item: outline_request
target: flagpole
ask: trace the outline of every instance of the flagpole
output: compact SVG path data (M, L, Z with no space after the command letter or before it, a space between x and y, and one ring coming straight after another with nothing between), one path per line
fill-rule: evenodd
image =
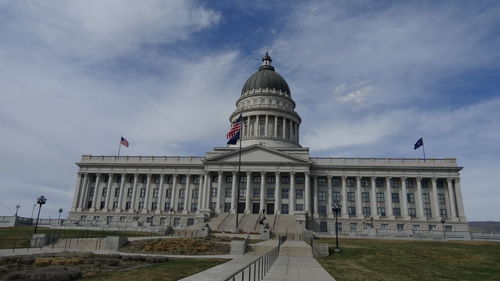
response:
M242 114L243 110L243 106L240 113L241 118L240 122L242 123L239 132L238 131L239 137L239 153L237 181L238 181L237 190L236 201L236 214L235 231L238 232L238 223L239 225L238 218L239 200L240 188L241 178L240 180L241 166L241 157L242 141L242 137L243 119ZM246 179L247 181L250 179Z
M423 135L421 135L422 143L423 151L424 163L426 161L425 148L425 142L423 140Z
M121 144L121 137L120 139L118 153L118 158L120 156Z

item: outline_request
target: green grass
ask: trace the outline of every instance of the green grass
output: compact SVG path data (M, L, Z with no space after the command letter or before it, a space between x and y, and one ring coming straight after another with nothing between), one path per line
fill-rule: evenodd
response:
M43 234L54 233L59 234L63 238L75 238L94 237L117 236L126 236L130 237L135 236L149 236L153 234L146 232L135 232L113 231L80 230L76 229L54 229L39 227L38 226L37 233ZM0 249L12 248L15 243L15 247L27 247L34 231L34 227L30 226L16 227L0 228Z
M488 242L467 242L406 241L358 239L340 239L340 246L343 251L318 260L325 269L338 281L357 281L366 280L375 281L384 280L393 281L433 280L437 281L446 280L500 280L500 243ZM335 239L321 239L316 242L328 242L332 248L335 244Z
M135 281L139 280L144 281L172 281L180 279L207 269L227 261L226 259L194 259L174 258L165 263L155 264L126 271L116 272L110 272L89 278L81 279L88 281Z

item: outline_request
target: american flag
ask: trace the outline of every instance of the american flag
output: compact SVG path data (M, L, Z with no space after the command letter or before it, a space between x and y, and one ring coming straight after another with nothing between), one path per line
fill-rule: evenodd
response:
M121 137L121 139L120 144L126 147L129 147L129 142L123 137Z
M236 121L232 123L232 125L228 133L227 134L227 139L231 139L239 132L240 132L242 124L241 119L242 119L242 115L240 113L240 115Z

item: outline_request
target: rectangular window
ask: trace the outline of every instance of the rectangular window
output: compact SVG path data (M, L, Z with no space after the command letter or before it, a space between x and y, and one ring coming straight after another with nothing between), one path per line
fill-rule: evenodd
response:
M296 199L303 199L304 197L304 190L302 189L297 189L296 192Z
M240 198L242 198L243 196L243 199L246 195L246 188L241 188L240 186L239 191L238 193Z
M339 192L333 192L333 201L336 202L340 202L341 200L341 193Z
M327 180L325 177L318 177L318 186L326 186Z
M349 192L347 193L348 201L351 202L355 202L355 193L353 192Z
M413 230L416 231L420 231L420 225L413 225Z
M166 189L166 196L164 197L168 198L171 198L172 190L173 189Z
M400 193L392 193L392 202L395 203L400 203L399 194Z
M144 202L139 202L138 207L139 211L140 210L144 209Z
M421 183L422 187L423 188L429 188L429 180L425 179L424 180L423 179Z
M211 188L210 191L210 197L217 197L217 188ZM229 188L225 188L230 190L232 189Z
M446 219L447 219L447 209L440 209L440 212L441 218Z
M116 201L113 202L113 207L111 208L116 209L118 208L118 202Z
M102 192L101 196L104 197L105 197L107 192L107 188L105 186L102 190Z
M377 202L379 203L383 203L385 202L384 193L382 192L378 192L377 194L376 192Z
M120 192L120 188L115 188L114 197L118 197Z
M166 202L164 206L164 211L170 211L171 207L170 206L170 202Z
M383 230L387 230L388 228L388 224L384 223L381 224L381 229Z
M304 182L304 177L300 176L299 176L295 178L295 183L298 184L303 184Z
M92 197L93 197L95 189L95 187L91 187L89 191L89 196Z
M226 176L225 182L228 183L232 183L232 176Z
M157 202L152 202L151 206L151 210L153 210L153 211L157 209Z
M217 183L218 181L218 176L212 176L212 183Z
M366 217L371 216L371 208L369 207L364 207L362 208L363 216L365 216Z
M173 182L173 176L169 176L167 179L167 183L170 184L174 183Z
M430 204L430 195L427 193L423 193L422 195L422 199L424 204Z
M231 203L225 202L224 205L224 212L226 213L230 212L231 207Z
M322 205L321 205L319 206L318 207L318 213L321 215L325 215L327 214L327 210L326 206Z
M215 210L216 206L216 202L210 202L209 205L209 209L211 210Z
M296 210L299 211L303 211L304 209L304 205L302 204L296 204Z
M326 201L327 197L326 192L324 191L319 191L318 194L318 200L321 201Z
M409 188L414 188L415 183L414 180L410 179L406 179L406 187Z
M429 230L430 231L435 231L436 229L436 225L430 225L428 226Z
M369 192L362 192L362 202L370 202L370 199Z
M340 187L341 185L341 178L339 177L333 177L332 180L332 186L335 187Z
M376 187L384 187L384 179L382 178L377 178L376 181Z
M160 176L155 176L154 178L154 182L155 184L159 184L160 182Z
M194 176L193 179L193 184L199 184L200 177L198 176Z
M391 179L390 182L391 188L398 188L399 184L398 180L396 179Z
M404 230L404 224L397 224L397 231L399 232L403 232Z
M393 215L397 217L401 217L401 209L399 208L393 208Z
M261 176L254 176L253 179L253 183L257 183L255 184L261 183Z
M185 176L181 176L180 181L181 184L186 184L187 180L187 177Z
M128 182L129 183L133 183L134 181L134 177L132 176L130 176Z
M225 198L231 198L232 193L232 189L230 188L225 188Z
M104 209L105 205L105 201L101 201L100 204L100 209Z
M289 214L289 205L287 204L281 204L281 213L284 214Z
M157 198L159 193L159 189L158 188L154 188L156 189L153 189L153 198Z
M126 204L125 209L128 210L129 210L131 206L131 202L129 201L127 201Z
M414 193L407 193L407 197L408 203L415 203L415 200Z
M440 180L439 180L437 182L437 188L441 188L440 189L444 188L444 181Z
M384 217L386 216L386 211L385 207L378 207L377 210L378 215Z
M285 177L281 177L281 183L284 184L289 184L290 182L290 177L284 176Z
M178 199L179 198L185 198L185 189L179 189Z
M356 232L357 230L357 223L350 223L350 231L352 232Z
M199 193L199 189L193 189L192 192L192 199L198 199Z
M246 179L247 180L246 176L240 176L240 183L246 183Z
M370 183L369 179L365 178L362 178L361 181L361 187L369 187Z
M272 199L273 199L275 194L274 189L267 189L267 198Z
M258 188L254 188L252 191L252 197L255 198L259 198L260 196L260 189Z
M288 188L285 188L281 189L281 198L286 199L290 198L289 197L289 190Z
M425 208L424 211L426 218L431 218L432 216L432 212L431 208Z
M353 178L347 178L346 183L348 188L349 187L355 187L355 179Z
M145 197L146 189L145 188L141 188L140 191L140 198L144 198Z
M354 207L348 207L348 214L351 216L355 216L356 214L356 208Z
M439 204L444 204L446 203L445 198L445 194L438 194L438 200Z
M452 230L452 226L450 225L446 225L445 228L446 233L447 232L451 232Z
M180 218L174 218L173 225L174 226L178 226L180 223Z
M163 217L161 218L160 219L160 225L165 225L166 221L166 219L167 218Z
M266 183L271 184L275 183L275 177L273 176L267 176L266 179Z
M414 217L416 217L416 209L414 208L408 208L408 212L409 216Z
M115 178L115 182L117 183L121 183L121 175L117 175Z
M187 226L193 225L194 223L194 218L188 218L187 221Z
M198 208L198 204L196 203L191 203L191 212L193 212L197 211Z
M144 185L147 181L147 176L143 175L142 177L141 175L141 183L144 183Z
M177 209L179 212L184 210L184 203L183 202L179 202L178 204L178 208Z

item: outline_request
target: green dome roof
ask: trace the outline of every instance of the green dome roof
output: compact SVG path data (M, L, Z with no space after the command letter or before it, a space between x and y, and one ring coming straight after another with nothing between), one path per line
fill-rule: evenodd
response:
M259 89L272 89L284 91L290 97L290 90L288 85L284 78L275 71L274 67L270 65L271 60L270 56L266 53L262 60L263 61L263 65L259 67L259 70L250 76L245 83L242 89L242 95L246 92L250 90Z

